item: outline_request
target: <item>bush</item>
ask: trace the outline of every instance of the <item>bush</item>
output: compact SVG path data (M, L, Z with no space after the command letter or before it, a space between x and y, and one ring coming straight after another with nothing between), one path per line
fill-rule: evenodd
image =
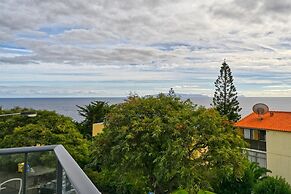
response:
M218 183L214 185L214 190L219 194L251 194L253 190L254 187L258 181L265 177L267 172L272 172L264 168L260 167L257 163L248 163L246 166L245 170L243 173L242 177L237 177L232 174L231 175L225 174L221 174L223 175L219 176L217 181Z
M189 193L185 190L183 189L179 189L181 190L178 190L172 193L173 194L187 194Z
M286 182L284 178L280 177L268 177L264 179L257 184L254 189L254 194L291 194L291 186Z

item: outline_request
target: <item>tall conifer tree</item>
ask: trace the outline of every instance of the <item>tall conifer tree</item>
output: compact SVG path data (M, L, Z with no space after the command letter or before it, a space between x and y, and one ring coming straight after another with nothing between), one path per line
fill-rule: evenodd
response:
M175 92L173 88L170 88L169 93L168 91L168 96L172 97L176 97L176 96Z
M235 87L233 83L233 77L229 65L224 61L222 65L220 70L220 74L215 82L215 91L213 99L213 103L212 106L222 115L227 116L227 118L231 121L237 121L241 118L239 113L241 109L239 105L236 88Z

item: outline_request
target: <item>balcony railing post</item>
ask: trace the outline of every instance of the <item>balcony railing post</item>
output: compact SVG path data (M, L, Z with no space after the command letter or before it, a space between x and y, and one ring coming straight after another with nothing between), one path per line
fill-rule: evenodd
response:
M66 187L66 183L62 181L66 180L63 174L66 174L69 183L73 186L72 191L75 191L75 193L84 194L101 194L99 190L95 186L92 181L91 181L80 167L73 158L68 152L62 145L53 145L49 146L41 146L14 148L8 148L0 149L0 156L4 155L19 154L24 154L23 181L22 194L27 194L27 184L26 186L27 178L27 174L29 169L28 162L28 154L36 152L54 151L54 152L59 163L58 168L56 173L57 183L56 189L58 194L62 194L59 191ZM61 173L61 178L58 178L60 175Z
M28 153L25 153L24 156L24 160L23 175L23 186L22 188L23 192L21 193L26 194L26 187L27 177L27 173L28 167L27 169L28 165Z
M57 189L56 187L57 191L57 194L62 194L62 184L63 178L62 180L63 174L63 170L62 166L58 160L57 161L57 175L56 173L57 179Z

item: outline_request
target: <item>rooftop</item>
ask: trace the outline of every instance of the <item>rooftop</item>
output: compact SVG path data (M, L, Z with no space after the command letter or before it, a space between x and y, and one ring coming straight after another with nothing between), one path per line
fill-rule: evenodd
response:
M291 112L275 111L269 111L263 115L259 115L255 113L252 113L242 119L235 124L235 126L243 128L249 128L266 130L281 131L291 132Z

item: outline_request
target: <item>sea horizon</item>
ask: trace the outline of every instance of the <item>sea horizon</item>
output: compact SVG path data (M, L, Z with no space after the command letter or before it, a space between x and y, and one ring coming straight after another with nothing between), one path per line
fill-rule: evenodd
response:
M4 109L10 109L16 107L30 108L38 110L44 110L55 111L60 114L71 117L73 119L78 122L82 120L82 117L78 113L78 106L84 106L90 104L90 102L97 100L108 102L110 104L116 104L121 103L128 97L17 97L9 98L0 98L0 106ZM250 97L240 96L238 99L240 103L242 110L240 113L242 117L247 115L252 112L252 106L257 103L264 103L269 106L270 110L277 111L291 111L291 97ZM181 99L185 100L189 98L194 104L200 105L209 108L213 97L203 96L188 96L181 96Z

